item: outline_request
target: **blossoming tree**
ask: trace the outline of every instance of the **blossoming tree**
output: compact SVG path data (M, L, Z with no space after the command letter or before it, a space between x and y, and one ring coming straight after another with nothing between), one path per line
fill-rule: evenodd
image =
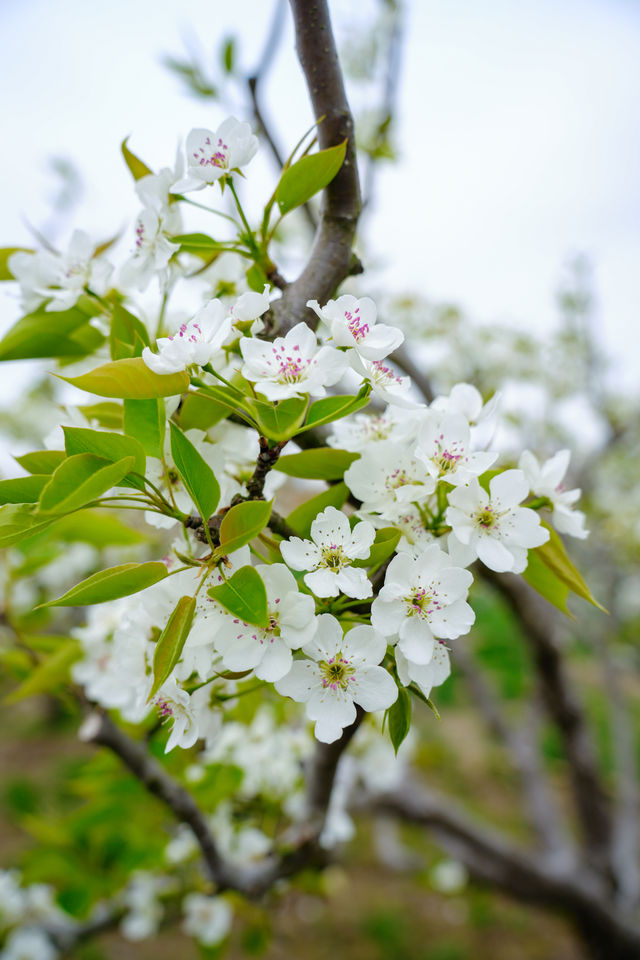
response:
M106 748L175 815L176 831L153 870L127 878L122 894L89 905L85 919L75 919L55 905L49 892L4 873L0 897L4 957L50 960L112 923L136 940L155 932L170 904L178 905L184 929L207 950L224 941L232 925L232 890L251 900L308 867L323 867L340 838L346 803L337 770L352 739L361 741L361 778L367 783L366 758L385 746L394 789L366 791L373 806L434 827L460 849L470 869L526 899L557 905L571 914L598 956L637 957L640 935L616 904L603 844L591 844L590 873L577 877L574 859L551 870L543 860L477 834L393 777L402 775L414 703L434 708L431 692L447 679L476 617L470 590L478 577L498 583L522 614L534 590L563 610L569 590L596 604L557 533L586 538L585 515L574 507L580 491L564 489L568 450L543 463L525 450L518 465L502 461L490 439L500 406L466 382L435 398L410 379L401 329L379 321L373 299L340 292L342 282L363 270L352 249L361 205L352 124L325 4L291 0L298 50L312 103L314 126L286 161L258 226L250 224L237 189L260 145L249 123L229 117L216 130L192 129L176 165L155 171L122 144L139 201L130 253L122 263L110 263L110 249L77 230L67 250L4 250L4 279L18 281L25 314L0 342L1 358L58 357L59 377L75 388L78 404L46 447L17 458L26 475L0 482L0 541L7 548L69 533L72 525L103 530L104 543L124 548L116 563L101 563L62 593L52 585L39 607L54 617L52 633L33 632L15 637L32 658L13 697L64 687L84 711L80 738ZM322 205L308 262L296 278L284 279L275 252L279 222L322 192ZM259 798L267 787L279 804L279 818L271 833L232 821L232 797ZM209 814L197 791L226 763L243 773ZM210 272L231 258L243 264L243 288L212 294ZM594 786L588 761L581 758L582 797L593 838ZM150 554L129 559L141 518L154 535ZM60 607L87 611L65 639L55 627ZM203 214L201 231L185 233L182 213L194 206ZM196 295L202 304L190 313L183 305ZM238 709L253 697L250 717ZM215 232L221 213L227 233Z

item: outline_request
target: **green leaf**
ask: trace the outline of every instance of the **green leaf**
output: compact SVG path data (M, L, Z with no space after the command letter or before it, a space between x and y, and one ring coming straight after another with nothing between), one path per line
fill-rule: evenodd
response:
M294 397L279 402L275 404L256 400L252 405L256 412L256 417L261 433L269 439L278 442L288 439L295 435L304 418L307 404L306 398Z
M237 402L232 391L225 388L220 388L225 398L225 402L221 402L214 397L199 391L187 393L178 413L179 423L183 430L198 429L205 431L224 419L237 410Z
M113 309L109 341L112 360L118 360L126 358L140 357L145 346L150 346L150 339L146 328L142 322L119 303L115 303Z
M366 384L357 395L346 395L330 396L314 402L310 407L304 427L302 432L339 419L356 412L369 403L370 387Z
M83 656L83 651L79 642L71 638L60 638L60 646L57 650L37 665L23 683L5 698L6 704L11 704L37 694L50 693L63 683L69 681L71 665Z
M38 501L41 491L48 482L50 478L49 474L37 475L4 480L0 481L0 504L14 504L35 503Z
M228 579L220 585L209 588L207 592L209 596L242 621L266 629L269 624L266 589L262 580L256 569L251 566L244 566L238 570Z
M190 441L174 423L170 421L170 437L172 458L188 492L196 506L202 518L206 521L214 512L220 498L220 488L217 480L211 468Z
M234 68L235 56L235 40L233 36L223 38L221 49L221 61L224 72L228 74L232 74Z
M81 335L82 328L86 327L92 317L91 313L77 306L67 311L58 311L47 312L42 308L19 319L9 330L0 342L0 361L56 357L60 358L85 356L89 350ZM101 339L101 335L92 328L88 328Z
M567 605L568 598L570 591L568 585L555 574L545 563L539 555L536 549L530 549L528 553L528 564L522 575L526 582L550 603L570 618L574 618Z
M155 374L140 357L110 361L76 378L60 378L82 390L102 396L124 399L147 399L177 395L187 391L190 383L189 374L185 371L164 375Z
M162 459L164 452L165 426L165 410L163 401L159 399L146 399L140 400L124 399L124 433L139 443L147 455Z
M8 263L9 258L16 252L36 253L33 249L20 247L9 247L7 248L0 248L0 281L10 281L15 279L9 268Z
M264 285L268 283L268 279L264 270L255 262L246 272L246 280L250 289L261 294L264 289Z
M342 479L345 471L355 460L359 458L360 454L338 449L328 448L318 448L304 451L300 453L281 457L274 466L275 470L282 472L289 476L307 479L334 480Z
M202 233L192 233L188 234L182 234L171 237L171 241L180 245L180 252L185 252L206 258L208 258L213 254L223 251L228 248L226 244L218 241L206 234Z
M84 453L90 453L115 463L125 457L133 457L133 470L144 477L146 462L146 458L144 450L140 443L131 437L111 432L64 426L63 430L65 437L65 447L68 456ZM144 488L144 484L139 480L133 477L134 485Z
M39 502L39 513L63 513L70 512L81 507L100 496L124 479L134 466L134 458L129 456L114 463L88 453L83 453L68 458L55 470L42 492Z
M322 151L303 157L284 171L276 189L276 200L282 215L303 204L332 181L342 166L346 152L347 140L345 139L342 143Z
M123 408L121 404L109 401L104 401L91 404L78 406L79 410L86 418L89 422L96 421L102 427L108 430L112 430L121 431L123 424Z
M61 462L65 459L65 455L64 451L52 450L44 450L40 451L34 451L14 458L18 464L30 473L35 474L51 474Z
M376 568L380 567L394 552L401 536L401 531L394 527L389 526L377 530L374 542L369 557L363 560L357 560L353 562L353 566Z
M133 529L117 518L112 511L101 511L89 509L54 520L46 534L53 539L64 542L85 542L99 549L109 546L128 546L143 543L148 538L138 531Z
M165 563L154 561L139 564L131 562L97 572L76 585L60 597L41 606L81 606L106 602L134 594L167 577L168 573Z
M178 602L158 640L154 654L153 669L153 685L148 698L149 702L169 676L179 660L193 621L196 605L195 597L183 596Z
M216 555L224 556L233 552L248 543L264 530L268 523L273 503L260 500L241 502L230 508L223 517L220 527L220 549L216 551Z
M409 731L411 722L411 700L409 694L403 686L398 689L398 697L394 704L387 711L389 734L396 756L400 746L406 737Z
M0 507L0 548L12 545L34 535L50 526L54 518L42 517L36 513L34 505L29 504L7 504Z
M543 523L544 527L549 531L550 539L534 551L547 567L578 596L584 599L604 612L609 613L606 609L596 601L586 583L568 556L561 538L551 527Z
M409 693L428 706L438 720L441 719L438 709L430 698L425 695L419 686L415 683L411 683L406 689L410 692Z
M121 150L125 161L129 170L136 181L152 173L152 171L146 164L130 151L127 145L128 137L122 141Z
M326 490L304 502L289 514L286 518L287 523L301 538L309 538L311 525L318 514L329 506L333 506L337 509L341 508L348 496L348 489L342 481L331 486Z

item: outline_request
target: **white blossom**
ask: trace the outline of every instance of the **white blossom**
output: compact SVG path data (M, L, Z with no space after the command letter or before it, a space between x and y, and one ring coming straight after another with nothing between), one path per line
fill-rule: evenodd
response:
M428 664L432 658L437 638L455 638L468 632L475 619L475 613L465 600L473 579L469 571L455 566L436 543L427 547L416 560L406 554L400 554L391 561L386 573L384 585L372 605L371 624L385 637L398 637L398 646L406 658L417 664Z
M106 293L112 270L110 265L103 257L95 257L95 244L85 231L74 230L67 251L62 254L47 250L33 252L19 251L9 256L8 265L10 271L20 284L23 306L26 311L33 311L46 301L45 311L55 312L67 310L74 306L87 288L99 295Z
M397 515L406 511L411 503L424 501L435 491L435 482L421 462L417 460L406 446L388 441L365 450L359 459L355 460L345 472L344 481L350 490L361 502L366 513L379 513L388 519L394 519Z
M411 381L409 377L398 376L393 369L380 360L368 360L357 355L350 358L353 369L371 383L372 391L386 403L408 408L415 408L422 406L410 398Z
M278 337L271 343L252 338L241 338L240 347L244 362L242 373L246 379L256 383L256 390L270 400L274 401L305 394L321 397L326 393L325 387L336 383L344 374L348 366L346 355L329 346L319 347L314 332L302 321L292 328L284 338Z
M162 290L167 286L169 279L169 262L174 254L179 250L179 244L173 242L169 239L170 225L166 214L147 206L138 215L135 226L135 246L131 255L121 268L120 275L121 282L125 288L132 287L141 291L145 290L152 278L157 275Z
M590 532L585 527L586 515L581 511L572 509L572 505L580 498L580 488L569 490L564 489L563 481L569 465L570 451L565 448L541 465L533 453L525 450L520 457L519 466L524 473L531 492L538 497L546 497L552 502L552 521L559 532L582 539L586 538Z
M317 515L311 526L311 541L295 537L280 543L280 549L284 560L292 569L312 571L305 575L304 582L318 597L336 596L341 592L347 596L362 599L372 595L372 588L364 569L352 566L353 560L363 560L368 557L375 537L375 529L370 522L357 522L352 531L346 514L330 506Z
M220 178L249 163L258 150L258 138L252 134L250 125L245 122L239 122L233 117L228 117L215 132L200 128L192 129L187 137L186 148L187 168L186 177L177 181L172 188L175 193L182 193L202 189L217 182Z
M121 922L120 931L125 938L134 942L141 941L157 933L164 913L163 907L157 896L165 885L165 880L144 871L134 873L125 892L124 897L128 911Z
M404 334L399 329L382 324L377 324L377 312L375 303L368 297L359 299L351 295L344 295L335 300L329 300L322 309L317 300L310 300L306 303L329 329L331 338L336 347L345 347L354 349L361 357L371 361L381 361L401 345L404 340Z
M344 635L338 620L329 614L323 614L318 619L318 628L313 640L305 646L304 652L310 659L296 660L288 674L274 685L279 693L306 704L306 713L309 719L315 722L315 735L318 740L329 743L339 738L343 729L354 721L356 716L355 702L369 712L387 708L397 699L397 688L391 676L380 664L386 650L386 643L383 637L368 625L358 625Z
M466 548L470 558L479 557L484 564L494 571L520 573L527 567L527 550L541 545L549 539L549 533L541 526L539 517L534 510L517 506L528 495L529 487L522 470L508 470L491 479L489 495L475 479L465 487L458 487L449 494L449 505L446 512L446 521L452 528L451 536Z
M251 324L251 335L259 333L265 326L259 318L270 308L269 285L265 283L263 293L250 290L240 295L230 309L230 313L234 327L246 324Z
M420 430L415 456L423 462L428 472L436 481L443 480L455 486L464 485L490 468L497 458L497 452L471 452L470 447L471 438L469 425L465 417L459 414L436 414L429 411Z
M220 897L213 897L193 892L187 895L183 901L184 920L183 925L184 932L192 936L205 946L213 946L221 942L228 934L231 928L232 920L232 911L228 901Z
M316 631L317 621L314 615L314 602L312 597L300 593L294 577L284 564L258 565L256 569L263 581L266 589L269 626L265 628L243 622L211 599L209 620L212 625L213 641L227 669L237 671L254 669L257 677L270 682L281 678L289 671L292 660L292 651L309 642Z
M59 955L58 951L43 930L35 927L19 927L9 932L1 955L3 960L55 960Z
M398 677L405 687L414 681L426 697L430 697L432 688L440 685L447 679L451 672L449 652L443 640L438 640L435 645L431 659L427 664L419 664L405 657L401 649L396 647L395 654Z
M376 416L360 414L335 421L332 426L332 432L327 441L329 446L354 452L362 452L373 445L390 440L397 443L408 443L416 440L420 422L415 412L388 406L384 413Z
M157 339L158 354L153 353L147 346L143 349L142 357L145 363L150 369L159 374L168 374L184 370L192 364L203 366L209 363L219 351L231 332L232 320L221 301L215 298L201 308L192 320L182 324L177 332L171 337Z
M493 417L500 400L500 394L496 393L485 405L480 393L473 385L465 383L456 383L448 396L437 396L430 405L431 410L449 414L455 414L462 415L470 425L477 425L483 421Z

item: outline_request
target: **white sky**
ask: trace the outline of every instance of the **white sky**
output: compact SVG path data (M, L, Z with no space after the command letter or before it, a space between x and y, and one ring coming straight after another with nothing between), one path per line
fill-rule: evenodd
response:
M547 329L555 317L553 297L564 261L578 251L588 254L596 267L600 335L626 382L636 387L638 370L640 278L640 5L633 0L411 0L400 92L401 164L385 169L378 186L378 207L369 225L376 258L387 264L385 276L393 287L459 303L480 319L508 320L528 328ZM272 10L269 0L194 0L182 5L166 0L54 0L0 0L0 86L3 96L0 181L3 185L0 247L31 241L22 218L42 225L52 184L45 160L52 155L69 156L84 174L87 192L75 223L103 238L117 231L137 210L129 175L119 155L119 140L131 133L131 147L156 168L172 162L177 138L194 126L215 126L225 115L220 107L189 99L160 63L161 53L182 53L182 35L197 32L204 50L211 52L225 33L239 33L244 63L251 66L258 54ZM311 123L306 93L293 53L291 29L287 19L286 35L264 97L288 147ZM265 197L274 178L269 165L254 162L249 190ZM343 28L359 5L353 0L332 0L332 12Z

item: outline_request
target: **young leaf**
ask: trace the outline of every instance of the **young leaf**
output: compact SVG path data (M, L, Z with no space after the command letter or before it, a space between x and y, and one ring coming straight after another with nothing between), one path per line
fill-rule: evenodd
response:
M290 476L307 479L334 480L342 479L344 473L354 460L358 459L361 454L332 448L319 448L304 451L300 453L281 457L274 466L274 469Z
M124 432L127 436L135 439L142 447L147 455L162 459L164 452L165 424L165 410L163 400L158 398L138 400L124 399Z
M72 664L83 656L81 644L77 640L70 638L60 638L60 644L58 649L38 664L20 686L12 691L5 699L6 704L11 704L37 694L48 693L55 689L61 684L68 681Z
M115 463L125 457L132 457L134 462L133 470L144 477L146 462L145 453L140 443L136 439L117 433L64 426L63 430L65 437L65 448L68 456L84 453L90 453Z
M549 532L550 538L547 542L534 551L547 567L577 595L606 613L609 612L596 601L584 580L568 556L560 536L549 525L543 524Z
M130 546L145 542L146 536L118 519L112 511L88 510L68 515L57 519L53 518L47 534L53 541L65 543L82 542L87 543L99 549L103 549L108 546Z
M189 374L185 371L164 375L157 374L147 367L142 358L137 357L108 362L76 378L60 378L78 388L100 396L124 399L149 399L180 394L188 390L190 382Z
M237 409L237 403L234 394L228 389L224 396L226 402L221 402L214 397L199 391L187 393L178 413L179 424L182 430L199 429L205 431L228 416Z
M246 272L246 280L250 289L255 292L262 293L264 286L268 281L267 275L260 265L254 263Z
M398 689L398 697L394 704L390 707L387 714L388 718L388 725L390 738L396 755L400 746L406 737L409 731L411 722L411 702L410 697L407 691L403 686Z
M363 560L359 560L353 561L353 566L377 568L383 564L394 552L401 536L401 532L395 527L384 527L376 531L375 539L371 549L369 557Z
M305 398L296 397L283 400L275 404L256 400L252 405L256 412L256 417L261 433L269 439L278 442L288 439L296 433L304 418L307 402Z
M79 583L60 597L41 606L81 606L102 603L134 594L165 578L168 574L165 564L156 560L140 564L132 562L100 571Z
M276 189L276 200L282 215L303 204L332 181L342 166L346 152L347 140L345 139L342 143L322 151L303 157L284 171Z
M7 504L0 507L0 548L12 545L34 535L50 526L55 518L43 517L37 514L33 505L29 504Z
M52 450L33 451L33 452L14 458L16 462L31 474L51 474L61 462L65 459L65 455L64 451Z
M113 309L109 341L112 360L116 360L141 356L144 347L150 345L149 335L143 323L134 315L126 310L121 304L115 303Z
M43 308L22 317L10 328L0 342L0 360L13 360L55 357L61 358L85 356L89 351L87 345L79 335L91 319L92 313L76 306L69 310L58 312L46 312ZM92 327L93 334L99 334Z
M121 150L125 161L133 177L136 181L152 173L152 170L146 164L130 151L127 145L128 137L122 141Z
M8 248L0 248L0 281L9 281L14 279L13 275L10 270L8 264L8 260L14 253L21 252L34 253L35 251L29 248L15 247L10 247Z
M36 474L30 476L4 480L0 481L0 504L36 503L44 487L48 482L50 478L49 474L40 475Z
M311 525L317 515L329 506L333 506L337 509L341 508L348 496L348 489L342 481L331 486L326 490L304 502L289 514L286 518L287 523L301 538L309 538Z
M256 569L251 566L245 566L236 571L232 576L220 585L209 588L207 592L209 596L242 621L263 628L267 628L269 624L266 589L262 580Z
M267 526L273 503L260 500L241 502L230 508L224 516L220 526L220 549L215 552L221 556L228 555L251 541Z
M569 587L564 580L560 579L545 563L536 550L531 548L528 552L528 564L522 575L526 582L550 603L570 618L574 619L573 615L567 606L567 602L570 591Z
M169 676L179 660L193 621L196 605L195 597L183 596L178 602L158 640L154 654L153 669L153 684L148 698L149 702Z
M112 463L105 459L88 453L83 453L68 458L55 470L41 494L39 502L39 513L68 513L81 507L100 496L124 479L134 466L134 458L129 456Z
M102 401L93 404L79 405L78 408L89 422L96 421L102 427L107 430L122 432L123 423L123 408L121 404L114 401Z
M180 244L180 252L186 252L207 258L212 254L226 250L224 244L203 233L191 233L172 236L170 241Z
M170 422L171 453L176 467L183 481L188 492L205 522L213 514L220 498L220 488L213 471L193 445L174 423Z
M331 422L356 412L368 404L369 400L370 389L366 386L356 395L346 395L330 396L316 401L310 406L303 431Z

